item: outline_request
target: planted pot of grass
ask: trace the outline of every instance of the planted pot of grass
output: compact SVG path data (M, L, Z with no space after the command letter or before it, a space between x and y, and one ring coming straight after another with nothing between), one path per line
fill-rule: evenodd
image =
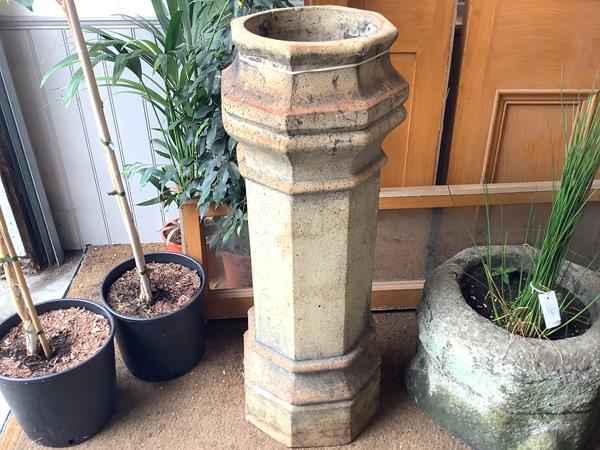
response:
M566 258L569 243L590 197L592 182L600 166L600 109L597 96L591 95L577 116L567 145L560 186L556 192L541 245L507 246L485 246L466 249L444 263L427 277L423 298L418 310L419 341L416 354L407 371L405 380L408 395L437 422L476 449L508 449L519 448L572 449L582 448L599 417L600 401L600 275L592 270L569 262Z
M53 300L34 306L33 302L3 216L0 210L0 262L3 266L9 292L17 313L0 323L0 392L28 437L38 444L55 447L61 447L80 443L90 438L103 428L114 412L116 393L115 359L113 339L116 325L105 308L86 300L70 299Z

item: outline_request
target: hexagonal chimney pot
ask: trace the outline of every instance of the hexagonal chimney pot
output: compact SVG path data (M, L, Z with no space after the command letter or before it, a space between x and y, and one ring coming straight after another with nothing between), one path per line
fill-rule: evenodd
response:
M404 119L408 85L392 66L388 50L398 35L394 26L378 13L341 7L326 6L279 9L239 18L232 22L232 34L238 53L234 63L223 72L222 87L223 118L226 131L237 140L240 171L246 180L255 306L249 313L249 329L245 336L245 382L247 419L279 441L289 446L337 445L349 442L364 428L376 410L379 400L380 361L370 309L380 172L386 160L381 148L383 137Z

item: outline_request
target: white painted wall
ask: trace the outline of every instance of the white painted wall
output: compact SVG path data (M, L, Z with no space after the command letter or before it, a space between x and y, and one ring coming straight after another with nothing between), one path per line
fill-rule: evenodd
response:
M116 14L123 14L147 16L153 16L153 12L152 5L150 0L85 0L76 0L75 2L80 18L100 17L104 17ZM17 3L13 0L8 0L8 4L0 6L0 15L4 16L39 17L55 17L62 18L64 14L61 9L56 0L34 0L33 5L33 12L31 12Z
M64 107L60 89L70 80L70 71L66 69L53 76L47 85L40 89L41 77L52 65L66 56L71 48L68 29L64 20L34 17L0 17L0 34L16 89L63 247L68 250L82 248L87 244L127 243L126 233L121 223L115 199L105 194L112 190L109 177L102 154L87 94L83 90L69 108ZM149 143L151 128L157 123L149 107L138 97L119 93L112 89L101 89L109 124L121 163L143 162L156 163ZM159 205L144 207L134 206L134 215L143 242L155 242L159 240L158 232L166 216ZM141 189L135 180L129 184L130 202L137 203L157 195L152 187ZM116 28L125 33L139 33L120 19L94 20L89 23L108 28ZM97 67L97 75L110 74L110 67ZM167 214L174 217L177 212L172 210Z

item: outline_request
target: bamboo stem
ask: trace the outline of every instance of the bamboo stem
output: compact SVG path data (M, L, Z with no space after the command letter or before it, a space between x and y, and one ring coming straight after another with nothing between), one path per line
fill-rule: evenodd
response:
M51 354L47 339L44 334L24 276L11 239L8 230L4 216L0 208L0 258L9 259L9 261L4 263L6 278L9 285L11 296L15 305L18 314L22 321L26 335L26 348L29 356L33 356L37 355L38 345L38 340L41 345L46 358L50 358Z
M62 5L71 31L82 68L88 87L88 92L99 135L103 146L103 150L110 174L113 190L111 194L115 195L119 208L131 245L138 273L140 277L141 287L140 293L142 300L152 304L152 291L144 256L138 232L134 222L132 212L126 197L124 186L114 149L112 147L112 143L97 83L81 27L76 8L73 0L63 0Z

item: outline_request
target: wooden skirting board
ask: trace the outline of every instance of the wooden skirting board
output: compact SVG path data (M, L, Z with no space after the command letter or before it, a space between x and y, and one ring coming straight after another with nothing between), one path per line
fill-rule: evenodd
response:
M518 183L496 183L487 185L487 188L480 184L454 185L426 186L399 188L382 188L379 200L379 210L391 210L441 208L474 206L495 205L546 203L552 202L554 190L559 188L559 183L545 182L522 182ZM600 180L596 180L592 188L594 193L591 201L600 201Z
M424 280L412 280L414 281L391 282L374 282L371 301L371 310L380 311L394 309L414 309L420 301L424 284ZM208 292L205 298L205 312L208 318L230 318L245 317L249 308L253 306L253 295L251 287L243 289L230 289L212 290Z

